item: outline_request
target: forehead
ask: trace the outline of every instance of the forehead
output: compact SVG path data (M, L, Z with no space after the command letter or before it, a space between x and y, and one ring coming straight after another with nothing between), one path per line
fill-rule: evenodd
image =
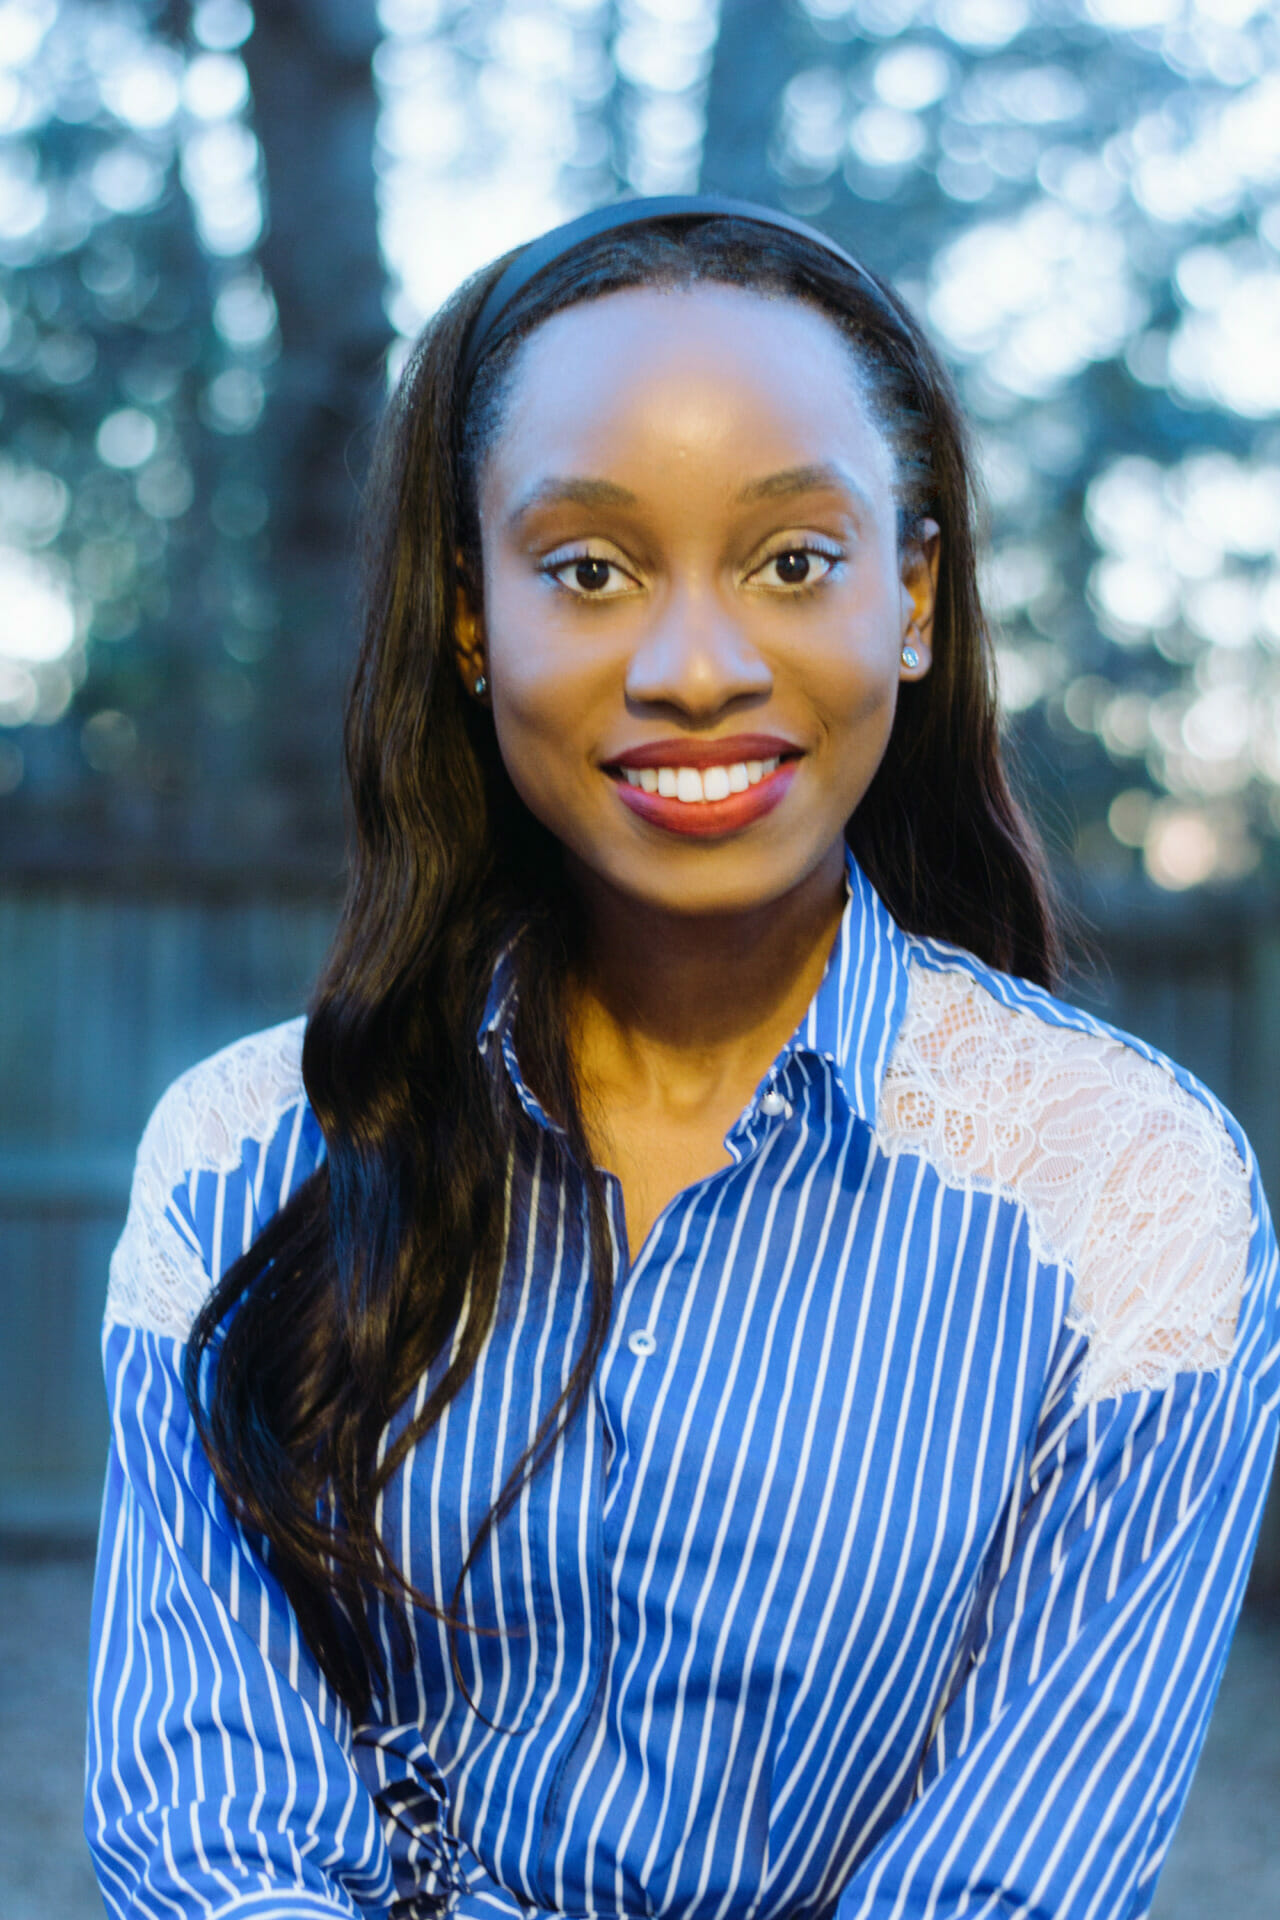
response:
M773 466L852 460L871 491L892 492L892 459L868 409L855 349L826 315L802 300L711 282L680 288L628 288L562 309L525 340L516 359L500 434L489 464L485 494L522 484L533 466L575 472L602 471L620 461L663 455L732 468L736 484Z

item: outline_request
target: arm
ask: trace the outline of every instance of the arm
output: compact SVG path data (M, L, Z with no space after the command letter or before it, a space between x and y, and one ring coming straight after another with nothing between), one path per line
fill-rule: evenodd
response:
M448 1827L448 1788L416 1724L351 1723L306 1644L262 1540L249 1537L228 1511L195 1431L182 1384L186 1333L209 1288L316 1162L296 1066L300 1031L285 1027L247 1042L186 1075L162 1098L142 1139L125 1230L113 1259L102 1345L112 1425L92 1615L85 1830L107 1908L119 1920L163 1920L198 1914L209 1920L312 1920L384 1915L396 1900L437 1900L455 1915L529 1917Z
M1275 1450L1280 1378L1276 1243L1254 1171L1252 1214L1233 1351L1228 1364L1179 1371L1134 1391L1096 1375L1103 1392L1046 1407L1022 1488L975 1605L962 1654L922 1762L916 1801L843 1889L838 1920L954 1920L1017 1914L1025 1920L1129 1920L1147 1911L1202 1743L1243 1591ZM1164 1350L1163 1332L1147 1298L1142 1311L1155 1330L1150 1349Z
M180 1077L160 1101L140 1142L126 1226L112 1259L102 1346L112 1431L103 1504L91 1628L85 1830L108 1911L124 1920L262 1914L280 1920L382 1913L395 1892L379 1805L358 1773L350 1717L325 1683L260 1541L248 1538L228 1511L195 1431L181 1381L188 1329L211 1286L316 1163L321 1146L302 1094L299 1021L244 1040Z
M85 1829L108 1910L118 1916L267 1915L279 1920L381 1913L395 1892L377 1807L353 1765L350 1718L329 1689L298 1631L291 1607L260 1551L230 1517L198 1441L181 1386L183 1343L174 1333L112 1316L114 1307L145 1321L147 1301L194 1296L209 1284L187 1190L180 1187L161 1209L156 1179L165 1108L163 1101L140 1154L128 1224L117 1255L103 1349L112 1427L93 1604Z

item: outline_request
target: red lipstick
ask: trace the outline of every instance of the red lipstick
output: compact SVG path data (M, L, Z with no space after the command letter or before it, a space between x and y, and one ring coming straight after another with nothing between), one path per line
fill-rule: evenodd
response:
M687 803L632 787L623 781L615 783L615 790L623 804L650 823L674 833L700 837L723 836L738 831L774 809L785 796L796 774L797 761L782 762L774 772L743 792L731 794L723 800Z
M699 769L704 767L798 755L802 750L794 743L781 737L758 734L741 734L715 739L680 736L638 744L603 763L610 767L650 768L683 766Z
M775 736L737 734L708 742L677 738L642 744L611 762L615 790L622 803L648 823L673 833L704 838L721 837L737 832L773 810L785 796L795 776L800 752L792 743ZM663 768L677 773L682 769L730 768L739 763L773 762L772 770L749 786L716 799L681 799L674 794L650 791L626 778L624 771L650 771Z

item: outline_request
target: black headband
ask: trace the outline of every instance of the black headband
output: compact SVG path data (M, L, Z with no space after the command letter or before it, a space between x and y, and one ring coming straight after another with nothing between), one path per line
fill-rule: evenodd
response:
M644 223L730 217L749 220L799 235L833 255L862 278L881 305L884 292L865 267L822 232L786 214L753 202L708 195L670 195L624 199L592 210L541 235L528 243L491 289L468 334L460 375L463 393L469 385L481 357L500 330L500 321L520 291L541 271L581 243L607 231Z

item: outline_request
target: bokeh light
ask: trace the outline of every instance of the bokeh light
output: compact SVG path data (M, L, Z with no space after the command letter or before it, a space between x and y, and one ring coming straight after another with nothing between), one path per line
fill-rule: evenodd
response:
M537 232L614 195L620 185L642 194L689 190L697 184L705 117L706 88L720 20L717 0L621 0L616 12L592 0L502 0L486 8L383 0L378 12L385 34L373 64L381 104L377 140L379 231L389 279L386 309L402 342L409 340L466 274ZM404 359L403 343L390 357L393 376ZM612 101L612 131L601 110Z
M202 47L214 52L229 52L241 47L251 34L254 22L252 10L246 0L199 0L193 9L192 30L194 40Z
M989 382L1009 393L1028 398L1047 398L1093 362L1114 355L1145 316L1145 302L1120 234L1103 220L1090 220L1047 197L1035 200L1013 220L976 224L942 251L932 266L928 316L944 342L963 360L980 360Z
M4 609L4 620L0 635L0 652L9 661L32 665L60 660L71 648L76 638L76 616L67 568L51 557L33 555L20 549L0 546L0 604Z
M109 466L127 470L141 466L155 450L158 436L155 421L147 414L135 408L123 408L107 416L99 426L95 443L99 458Z

